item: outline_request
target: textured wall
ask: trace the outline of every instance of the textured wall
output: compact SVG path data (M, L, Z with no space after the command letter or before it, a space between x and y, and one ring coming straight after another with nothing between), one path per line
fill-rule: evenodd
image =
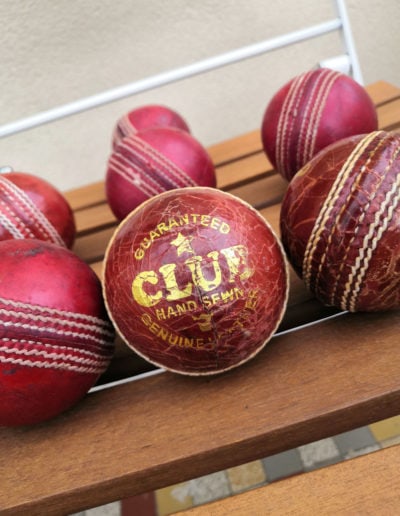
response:
M334 16L333 3L313 0L276 0L270 3L263 0L192 1L184 0L154 1L138 0L76 0L69 2L49 0L2 0L0 7L2 30L0 34L1 103L0 125L52 107L176 67L289 31L323 21ZM336 33L322 38L281 50L140 95L24 133L0 140L0 164L41 175L62 190L103 179L114 123L120 115L135 106L148 102L164 103L179 111L187 120L194 134L203 144L207 145L258 127L268 100L281 85L294 75L314 66L322 58L340 53L340 38ZM400 85L400 68L398 64L400 0L346 0L365 83L383 79Z

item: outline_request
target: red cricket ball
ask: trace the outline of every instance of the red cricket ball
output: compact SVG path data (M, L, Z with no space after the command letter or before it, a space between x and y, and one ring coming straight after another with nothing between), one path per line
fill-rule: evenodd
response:
M76 230L73 212L65 197L54 187L42 178L30 174L19 172L9 172L0 174L0 240L11 239L23 239L27 238L45 240L61 246L71 248L75 240Z
M230 194L212 188L196 187L169 191L154 197L137 208L119 225L106 251L103 274L103 290L109 314L126 343L149 362L178 373L193 375L204 375L222 372L246 362L262 349L275 331L284 313L288 294L288 275L286 258L279 241L264 218L248 204Z
M321 302L350 311L374 311L400 308L400 135L381 131L350 137L330 145L309 162L290 182L282 204L281 213L281 228L282 240L290 261L310 289Z
M163 105L150 104L139 107L130 111L124 115L118 120L113 133L112 143L114 148L122 138L138 132L138 131L153 127L173 127L190 133L190 129L185 119L180 114L168 107Z
M11 426L35 424L53 417L74 405L85 395L108 365L113 352L114 332L105 310L100 281L88 265L67 249L50 243L32 239L28 240L9 240L0 242L0 405L0 425Z
M281 88L272 98L265 111L261 128L261 136L265 152L273 165L282 176L289 180L315 155L329 144L348 136L367 133L377 130L378 126L376 109L365 89L350 77L332 70L322 68L304 73L294 78Z
M120 220L127 216L132 210L151 197L167 190L185 187L202 186L216 187L215 169L212 160L204 147L194 137L187 133L173 128L152 128L137 133L121 140L109 158L105 184L107 200L115 216Z

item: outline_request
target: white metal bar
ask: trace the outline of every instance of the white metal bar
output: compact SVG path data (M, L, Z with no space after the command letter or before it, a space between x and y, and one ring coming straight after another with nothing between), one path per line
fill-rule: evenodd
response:
M28 117L0 126L0 138L8 136L60 119L146 91L218 68L274 50L328 33L342 28L341 18L336 18L329 21L250 45L215 56L178 68L99 93Z
M363 85L364 83L360 65L351 29L350 21L348 16L347 11L344 0L336 0L336 5L339 17L341 19L342 27L342 32L345 46L351 62L352 70L351 76L360 84Z
M155 369L129 377L103 384L97 385L91 388L88 392L89 394L110 388L120 385L137 381L149 377L165 373L167 369L159 368ZM325 322L327 322L333 319L348 313L350 313L346 311L339 311L332 314L310 322L302 324L301 325L277 332L271 337L271 340L283 335L290 333L294 333L303 329Z

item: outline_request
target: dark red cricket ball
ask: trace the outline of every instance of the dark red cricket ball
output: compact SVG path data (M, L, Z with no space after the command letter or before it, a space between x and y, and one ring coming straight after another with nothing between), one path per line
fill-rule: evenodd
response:
M248 360L261 350L275 331L284 313L288 294L287 262L279 241L264 218L248 204L229 194L212 188L196 187L169 191L152 198L133 211L119 226L109 244L104 261L103 282L104 295L109 314L119 332L128 345L147 360L164 368L183 374L200 375L217 373L233 368Z
M282 87L273 97L267 106L263 118L261 129L261 137L266 154L273 165L283 177L289 180L317 153L331 143L348 136L366 133L377 130L378 125L376 109L366 90L349 76L329 69L320 68L298 75Z
M144 201L158 194L168 190L185 187L202 186L216 187L215 169L211 158L206 150L197 139L185 132L171 128L159 127L144 130L121 140L109 158L105 183L107 200L116 218L121 220Z
M100 281L88 265L67 249L44 241L29 239L0 241L0 425L10 426L35 424L56 416L78 402L94 384L100 375L107 367L112 357L114 345L114 331L105 311Z
M349 137L329 146L309 162L290 182L281 207L281 236L290 262L317 298L325 304L351 311L374 311L400 308L400 134L377 131L369 134Z
M138 107L128 112L119 119L114 129L112 141L113 148L115 148L118 142L125 137L137 133L138 131L154 127L173 127L190 133L190 129L185 119L176 111L164 105L152 104Z
M59 245L71 248L74 242L76 234L76 227L73 212L65 197L52 185L38 176L21 172L9 172L0 174L0 240L11 239L21 239L30 238L44 240Z

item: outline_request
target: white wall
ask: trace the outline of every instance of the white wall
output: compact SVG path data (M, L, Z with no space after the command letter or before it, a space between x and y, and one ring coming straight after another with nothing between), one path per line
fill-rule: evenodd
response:
M222 2L214 0L191 1L187 0L68 0L2 0L0 4L1 31L0 36L0 125L111 88L232 49L332 18L334 14L332 3L313 0L226 0ZM205 146L259 127L264 109L274 92L291 77L312 67L322 58L341 53L339 35L331 34L315 40L259 57L176 84L171 85L39 128L0 140L0 165L10 165L15 169L40 175L62 190L103 179L110 148L110 139L114 124L118 117L135 106L150 102L167 104L177 110L186 118L194 134ZM400 0L346 0L365 83L383 79L400 86L400 66L398 60L400 45Z

